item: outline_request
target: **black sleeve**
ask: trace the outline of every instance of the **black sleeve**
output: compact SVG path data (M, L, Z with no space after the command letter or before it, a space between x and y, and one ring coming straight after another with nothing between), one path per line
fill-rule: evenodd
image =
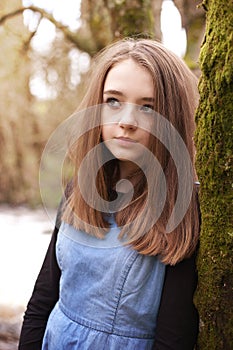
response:
M60 223L60 211L59 209L56 223L48 249L41 269L37 278L32 295L27 306L21 331L18 350L39 350L41 349L44 333L49 315L58 299L59 295L59 290L60 270L57 263L55 252L56 241Z
M197 284L196 253L190 258L186 259L174 266L167 266L160 307L157 320L156 334L155 341L154 350L193 350L197 340L199 324L199 318L197 310L193 303L193 297Z

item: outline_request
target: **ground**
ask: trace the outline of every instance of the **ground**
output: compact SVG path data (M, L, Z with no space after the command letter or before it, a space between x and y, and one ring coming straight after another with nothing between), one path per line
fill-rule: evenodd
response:
M55 218L55 213L51 212L47 213L43 208L33 210L23 207L16 207L0 206L0 276L1 280L0 289L0 350L16 350L24 310L29 299L38 273L50 240Z

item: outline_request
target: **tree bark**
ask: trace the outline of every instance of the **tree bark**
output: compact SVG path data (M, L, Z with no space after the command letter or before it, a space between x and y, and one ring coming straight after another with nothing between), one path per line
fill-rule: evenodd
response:
M82 32L85 27L85 32L89 34L90 39L96 46L96 51L98 51L113 41L117 39L129 36L141 36L155 38L159 40L161 39L160 23L160 16L162 0L157 1L155 0L124 0L120 1L112 0L82 0L82 13L83 27ZM78 37L80 32L76 33Z
M200 1L196 0L173 0L181 15L182 27L186 30L187 40L187 48L186 53L184 58L189 67L193 70L198 68L198 59L200 51L201 44L203 40L205 29L205 12L202 6L200 6Z
M233 294L233 218L232 213L233 193L232 189L233 169L233 125L232 120L233 108L233 5L227 0L204 0L202 6L206 9L207 21L205 40L201 48L200 60L202 75L199 86L201 99L196 115L197 125L196 139L197 147L197 169L201 185L200 197L202 216L202 226L198 264L199 272L199 284L197 296L197 301L201 322L201 327L199 341L199 350L228 350L233 349L233 310L232 306Z

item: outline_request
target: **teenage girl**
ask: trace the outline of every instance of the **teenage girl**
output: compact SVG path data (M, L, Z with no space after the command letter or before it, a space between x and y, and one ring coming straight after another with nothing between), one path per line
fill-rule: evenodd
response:
M57 221L47 253L25 313L18 350L139 350L148 349L192 350L196 343L198 331L198 313L192 301L197 282L195 259L197 251L200 225L194 164L195 149L193 144L194 122L194 113L198 97L196 80L182 60L158 43L148 39L124 39L113 44L98 54L93 63L86 94L79 108L81 117L79 123L82 135L71 145L70 154L75 168L74 177L66 189L64 198L58 212ZM94 157L87 158L94 149ZM90 174L96 174L94 181Z

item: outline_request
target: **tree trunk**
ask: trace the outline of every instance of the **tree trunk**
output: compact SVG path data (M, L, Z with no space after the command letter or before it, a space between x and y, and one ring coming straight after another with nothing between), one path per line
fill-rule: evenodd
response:
M89 37L92 43L91 47L95 47L95 51L98 51L113 41L117 39L129 36L146 36L160 40L161 39L160 22L160 16L162 0L124 0L120 1L112 0L83 0L81 9L83 24L81 31L85 31L86 35L89 31ZM80 31L76 33L80 36Z
M199 87L201 97L196 116L197 124L196 140L197 146L197 170L201 184L200 197L202 216L202 227L200 243L200 252L198 261L199 275L199 284L197 296L197 301L201 322L201 327L198 348L202 350L228 350L233 349L233 310L232 306L233 296L233 218L232 213L233 193L232 189L233 169L233 125L232 120L233 110L233 4L227 0L205 0L202 5L206 10L207 17L206 36L201 50L200 59L202 74Z
M30 59L24 51L24 43L28 37L29 33L24 26L22 15L11 19L6 25L1 28L0 37L0 41L1 45L4 49L4 55L1 55L0 60L1 71L0 78L1 89L0 110L0 144L1 148L0 159L1 168L0 181L0 202L6 202L15 204L27 201L32 199L38 191L37 182L36 180L39 173L35 170L38 160L35 159L35 141L37 125L36 119L34 119L30 109L31 96L29 90L30 64ZM1 12L8 12L21 4L19 0L14 0L13 2L1 1L0 8ZM19 32L22 41L19 43Z
M192 70L198 69L198 58L200 51L201 44L203 40L205 29L205 12L203 8L199 5L201 1L195 0L173 0L178 9L181 15L182 27L186 30L187 40L187 48L186 53L184 58L186 62Z

